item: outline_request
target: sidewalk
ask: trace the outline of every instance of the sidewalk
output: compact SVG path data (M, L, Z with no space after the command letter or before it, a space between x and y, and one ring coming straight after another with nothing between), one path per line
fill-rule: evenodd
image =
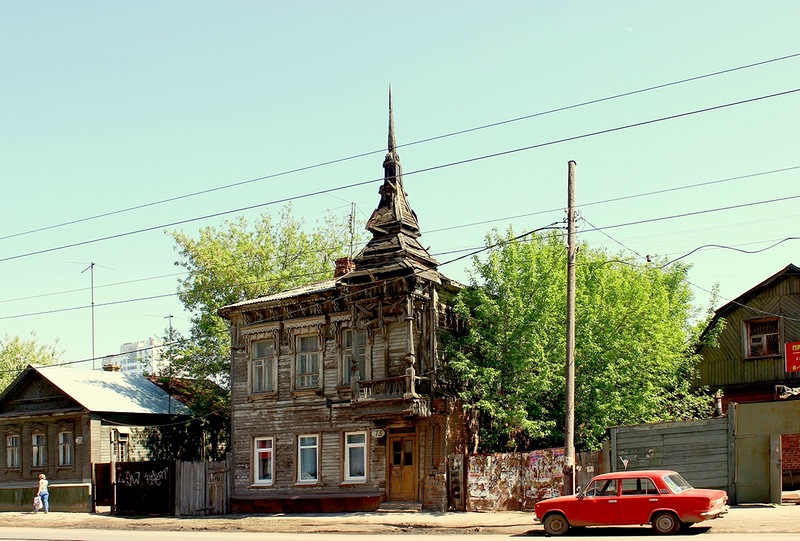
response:
M530 512L440 513L414 512L382 513L351 513L272 515L231 515L183 518L165 517L118 517L105 514L62 513L36 514L30 512L0 512L0 527L41 527L169 531L231 531L297 533L387 533L496 534L544 536L543 527L534 521L534 514ZM698 524L695 528L709 528L709 533L800 533L800 505L748 505L734 507L722 518Z

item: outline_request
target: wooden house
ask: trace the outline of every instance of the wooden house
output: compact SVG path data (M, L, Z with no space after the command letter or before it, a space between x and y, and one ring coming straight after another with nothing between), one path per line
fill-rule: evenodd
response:
M0 395L0 429L5 445L0 447L4 468L0 468L0 510L28 510L38 475L44 472L49 480L53 510L68 511L89 511L91 502L92 464L146 460L149 455L144 433L146 427L174 421L188 413L188 409L142 376L117 372L73 369L53 366L28 366Z
M786 351L787 344L800 342L800 267L789 265L717 310L712 320L701 336L699 373L698 384L722 395L717 413L727 412L729 403L771 402L800 399L800 362L792 362ZM785 419L786 432L781 437L785 486L800 487L800 438L796 419ZM706 339L713 332L716 345L708 345Z
M452 299L459 286L436 270L438 263L418 241L422 231L403 187L402 172L396 148L390 96L389 142L379 203L366 224L372 239L353 259L340 259L333 279L224 307L218 313L231 322L232 362L232 446L234 478L231 500L232 512L285 511L372 510L386 500L434 510L447 510L454 500L449 481L460 482L460 475L448 473L449 460L465 450L462 417L455 402L440 394L440 332L453 324Z

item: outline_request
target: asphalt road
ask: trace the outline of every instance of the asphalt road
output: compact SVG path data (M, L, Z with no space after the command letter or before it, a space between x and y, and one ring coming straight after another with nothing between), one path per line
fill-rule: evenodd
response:
M260 540L267 538L271 541L331 540L341 540L345 534L337 533L276 533L219 531L215 532L147 531L117 531L111 532L100 530L72 529L26 528L0 528L0 540L31 541L107 541L111 538L115 541L154 541L159 540L182 541L215 541L232 540L237 541ZM605 541L629 541L633 539L675 539L719 541L774 541L787 539L787 534L771 533L728 533L712 534L709 529L693 531L683 535L666 537L656 535L648 528L600 528L586 530L579 535L567 535L562 539L601 539ZM531 538L549 538L542 533L533 532L529 535L479 534L474 537L483 541L495 541ZM358 541L397 541L397 533L389 534L364 534L358 536ZM414 539L421 541L442 537L447 534L411 534Z

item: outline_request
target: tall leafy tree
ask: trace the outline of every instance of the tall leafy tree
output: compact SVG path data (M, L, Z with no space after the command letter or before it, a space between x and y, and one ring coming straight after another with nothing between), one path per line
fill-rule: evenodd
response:
M171 352L176 371L201 379L211 378L225 389L229 386L230 359L228 322L218 316L217 311L222 306L330 278L333 272L335 259L346 254L351 241L350 216L337 217L329 213L309 231L304 221L293 216L291 206L286 206L276 221L270 214L261 215L251 226L244 217L225 222L219 227L208 227L201 230L196 238L179 231L170 232L181 258L175 264L188 270L188 276L179 282L179 298L191 315L191 332L180 352Z
M37 365L50 365L58 362L62 354L58 349L57 344L42 344L35 333L31 333L28 338L6 335L0 343L0 392L8 386L24 368L30 364Z
M494 232L487 237L488 256L474 259L469 287L460 292L455 309L466 324L464 333L451 336L447 345L449 365L457 392L469 410L475 450L498 451L564 445L566 326L566 250L562 237L556 233L518 238L510 231L505 236ZM641 265L583 244L578 250L576 308L576 446L586 449L597 448L608 426L696 417L708 407L708 399L693 392L690 386L696 362L691 345L693 308L684 265L676 264L663 268L655 264Z
M351 217L327 214L311 228L292 214L291 206L286 206L275 220L270 214L261 215L251 224L243 217L223 222L221 226L202 228L196 237L179 231L171 231L179 256L176 265L189 271L187 277L179 281L179 298L191 315L190 335L185 338L171 328L165 336L167 366L157 374L160 384L187 402L192 410L193 418L185 423L156 428L148 433L148 442L154 455L192 460L203 459L220 460L228 448L230 409L230 338L228 323L216 314L222 306L333 277L335 259L346 255L353 240Z

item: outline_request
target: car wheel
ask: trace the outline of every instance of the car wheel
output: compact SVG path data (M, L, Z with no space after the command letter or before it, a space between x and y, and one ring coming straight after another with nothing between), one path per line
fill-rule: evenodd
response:
M652 526L659 534L670 535L676 534L681 528L682 524L675 514L668 512L662 512L654 516L652 522Z
M545 517L543 524L545 531L550 535L556 536L565 534L570 529L570 525L565 516L560 513L553 513Z

